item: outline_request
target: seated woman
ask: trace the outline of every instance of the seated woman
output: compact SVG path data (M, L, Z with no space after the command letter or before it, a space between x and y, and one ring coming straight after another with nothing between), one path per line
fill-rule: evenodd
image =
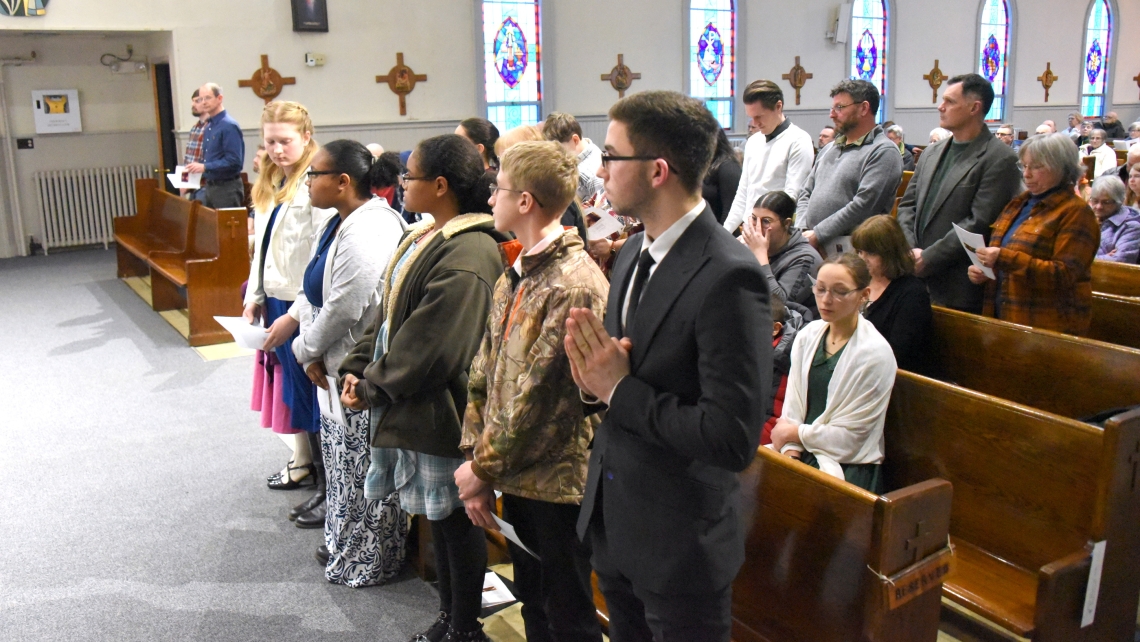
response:
M339 140L327 144L314 158L307 176L310 198L315 207L334 209L337 213L318 234L302 281L303 287L292 307L300 320L300 335L292 341L293 353L320 394L329 394L328 373L335 373L377 312L384 288L381 279L405 228L404 220L382 199L372 195L371 172L374 160L369 150L357 141ZM371 461L368 445L370 410L345 409L343 422L320 414L321 449L326 466L327 492L324 546L318 548L317 557L326 560L325 577L330 582L358 588L382 583L399 573L404 560L408 518L395 494L376 501L365 498L365 474Z
M1095 259L1100 260L1135 264L1140 256L1140 213L1137 209L1124 204L1126 188L1117 176L1108 175L1097 178L1093 183L1090 194L1089 203L1100 225L1100 244Z
M793 344L790 373L781 417L772 430L771 448L874 493L881 493L885 490L879 467L885 457L883 432L885 416L896 374L896 363L889 345L872 324L861 316L859 311L869 294L871 276L865 262L856 255L848 253L830 259L821 267L814 290L821 319L810 323L799 331Z
M923 281L914 275L914 259L902 229L894 218L888 215L877 215L868 219L855 230L852 236L852 245L866 264L871 275L869 302L862 313L889 343L894 353L898 368L926 375L931 372L929 348L932 334L932 314L930 297Z
M796 202L782 190L765 193L756 203L751 215L745 219L741 239L749 248L760 263L762 271L767 278L770 295L779 297L783 301L805 305L814 312L815 302L811 288L812 279L818 271L822 261L819 254L802 235L801 230L791 225L796 209Z
M987 285L983 301L983 314L1019 324L1077 335L1086 334L1091 321L1091 266L1097 250L1100 231L1093 211L1073 190L1083 173L1077 158L1077 151L1065 134L1043 134L1030 137L1019 149L1020 162L1027 191L1011 200L994 224L989 247L977 249L977 255L983 265L992 269L996 278L991 280L979 267L971 265L968 269L970 282Z

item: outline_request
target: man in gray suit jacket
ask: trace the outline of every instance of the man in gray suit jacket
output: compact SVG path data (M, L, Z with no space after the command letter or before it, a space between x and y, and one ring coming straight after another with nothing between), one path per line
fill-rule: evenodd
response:
M1016 153L991 134L984 121L994 99L993 87L979 74L966 74L949 79L939 109L941 126L954 135L930 146L920 157L914 174L899 205L898 221L912 247L916 260L916 274L926 281L933 304L980 314L984 287L971 284L966 274L970 261L951 224L988 237L991 226L1011 199L1023 189Z

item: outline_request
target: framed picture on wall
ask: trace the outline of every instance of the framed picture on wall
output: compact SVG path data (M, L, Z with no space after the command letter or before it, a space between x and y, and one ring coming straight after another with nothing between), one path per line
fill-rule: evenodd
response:
M328 17L326 0L291 0L293 25L293 32L328 32Z

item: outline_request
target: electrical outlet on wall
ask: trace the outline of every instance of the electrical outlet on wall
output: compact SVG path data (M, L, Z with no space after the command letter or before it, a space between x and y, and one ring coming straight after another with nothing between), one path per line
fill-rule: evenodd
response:
M323 66L326 62L326 58L324 54L310 53L305 53L305 64L310 67Z

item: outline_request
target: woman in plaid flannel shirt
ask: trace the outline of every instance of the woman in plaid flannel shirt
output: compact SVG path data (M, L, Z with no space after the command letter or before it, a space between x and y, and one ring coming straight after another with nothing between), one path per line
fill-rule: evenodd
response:
M1019 324L1077 335L1085 335L1090 325L1092 292L1090 269L1099 245L1100 229L1093 211L1075 192L1074 187L1081 174L1077 149L1063 133L1032 136L1019 149L1020 163L1027 191L1011 200L993 226L989 247L977 249L977 254L983 265L993 269L997 279L991 280L976 266L968 267L970 280L977 284L987 283L983 314Z

